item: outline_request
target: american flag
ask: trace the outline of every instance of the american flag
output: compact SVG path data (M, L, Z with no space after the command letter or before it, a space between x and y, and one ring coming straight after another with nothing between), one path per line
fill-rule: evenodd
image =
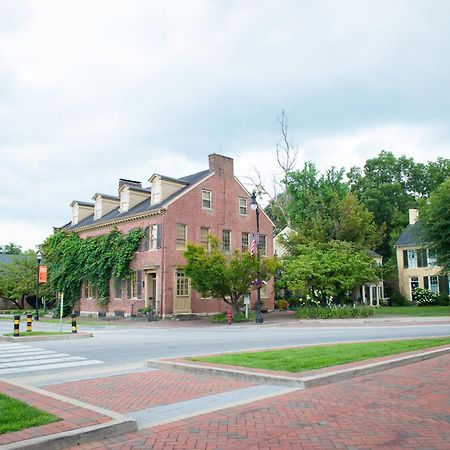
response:
M252 255L256 254L257 250L257 243L256 238L253 232L252 235L250 247L250 255Z

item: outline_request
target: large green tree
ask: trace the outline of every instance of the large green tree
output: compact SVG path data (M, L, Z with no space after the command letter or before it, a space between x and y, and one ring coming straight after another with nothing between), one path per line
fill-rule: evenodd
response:
M280 284L287 287L290 291L298 293L304 296L308 295L321 301L322 306L326 306L326 297L338 298L346 294L356 286L364 283L377 280L379 276L377 265L373 259L368 256L366 252L355 249L351 243L334 241L326 244L306 245L298 245L292 250L291 255L285 262Z
M428 202L420 209L420 221L423 225L423 229L425 237L434 247L437 250L438 264L442 266L446 272L450 272L450 178L449 178L439 186L431 195Z
M12 242L9 243L4 245L0 245L0 254L17 255L22 254L22 247Z
M184 269L186 274L191 280L192 286L205 297L220 298L237 313L239 306L239 301L245 293L250 291L259 271L261 280L267 280L276 273L277 261L273 258L262 257L259 261L257 257L247 252L236 251L229 255L223 253L220 249L218 239L213 237L210 240L210 249L205 249L203 245L189 243L184 254L187 263Z

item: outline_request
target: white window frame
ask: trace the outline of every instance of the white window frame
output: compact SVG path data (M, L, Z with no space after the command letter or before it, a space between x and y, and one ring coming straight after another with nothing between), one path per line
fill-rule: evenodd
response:
M209 239L210 229L209 227L201 227L200 230L200 244L207 250L211 249L210 248L210 243ZM206 231L206 236L204 235L205 233ZM206 241L205 239L206 237Z
M408 260L408 268L416 268L418 267L417 254L417 250L415 249L409 249L407 250Z
M187 225L185 224L176 224L176 249L179 250L183 250L186 248L187 242ZM179 244L179 240L178 235L179 227L184 227L184 243L183 245Z
M437 262L436 251L433 249L427 249L427 267L435 267ZM432 251L432 256L430 256L430 254Z
M202 190L202 208L205 209L211 210L212 208L212 192L209 190Z
M232 247L231 238L231 230L225 229L224 229L222 233L222 247L224 252L227 253L231 252ZM227 233L228 237L228 245L226 249L225 245L225 233Z
M151 225L149 228L148 232L149 246L149 251L157 250L157 243L158 235L157 237L158 230L158 226L156 225Z
M242 216L246 216L248 215L248 211L247 198L243 197L239 197L239 214ZM244 210L244 212L241 211Z
M436 275L432 276L428 276L428 289L433 292L439 294L439 277ZM434 280L435 278L436 282L437 283L432 283L432 278Z
M417 288L420 287L419 281L419 277L409 277L409 281L410 297L412 301L413 299L413 289L412 285L413 281L415 283Z

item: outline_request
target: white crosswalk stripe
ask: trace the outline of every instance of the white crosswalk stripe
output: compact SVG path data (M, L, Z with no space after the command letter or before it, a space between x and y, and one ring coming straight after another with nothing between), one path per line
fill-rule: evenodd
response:
M24 372L28 372L84 366L104 363L98 360L87 360L86 358L44 349L22 344L0 344L0 376L3 374L10 374L15 373L19 375Z

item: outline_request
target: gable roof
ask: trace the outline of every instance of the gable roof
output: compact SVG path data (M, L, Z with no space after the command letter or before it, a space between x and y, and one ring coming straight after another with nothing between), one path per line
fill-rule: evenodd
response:
M409 224L399 237L396 243L396 246L407 246L412 245L423 244L427 243L427 242L423 235L423 228L421 222L417 222L414 224Z
M76 230L93 225L96 226L106 224L113 221L134 216L148 212L156 211L164 207L168 203L188 189L190 185L194 184L200 181L210 174L210 170L206 170L180 178L178 182L185 185L184 187L172 194L161 202L157 204L151 204L151 199L147 198L127 211L122 213L119 212L119 206L100 218L94 221L94 215L92 214L80 221L75 225L67 224L60 229L69 230ZM136 188L131 186L127 186L134 190L149 192L148 188Z

